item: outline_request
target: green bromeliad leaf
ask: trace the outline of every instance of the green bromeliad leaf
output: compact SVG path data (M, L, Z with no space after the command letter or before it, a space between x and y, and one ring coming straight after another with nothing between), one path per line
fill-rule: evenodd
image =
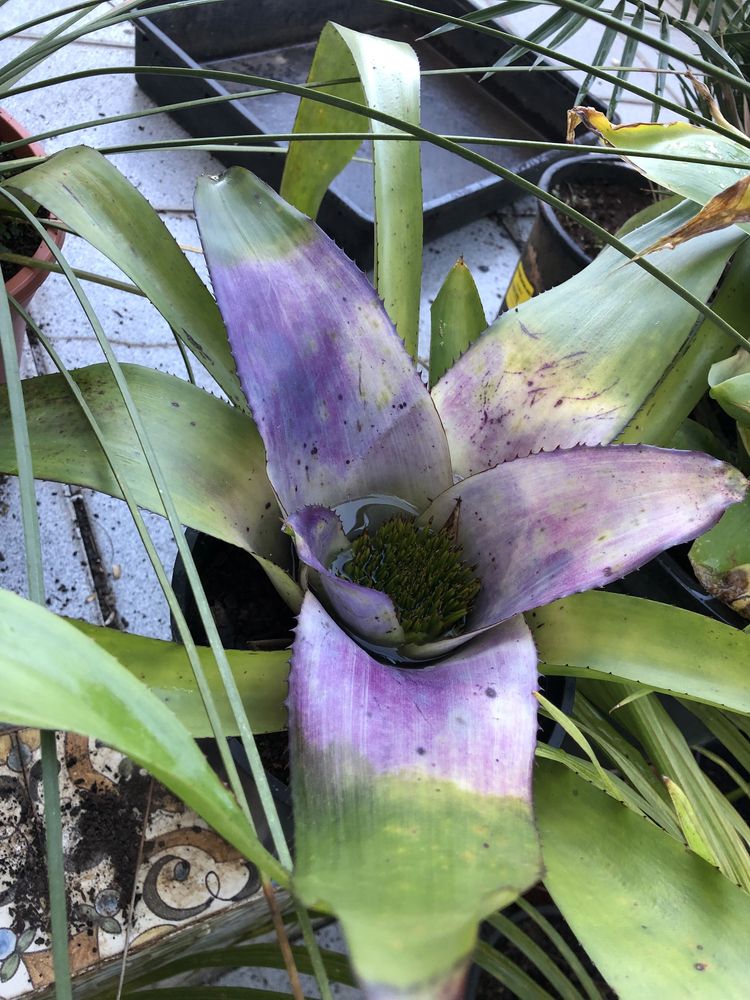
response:
M713 365L709 373L708 379L711 395L733 419L746 428L750 428L750 354L741 348L731 357Z
M750 896L667 834L560 765L541 760L536 769L535 799L546 870L545 884L580 942L621 1000L641 1000L645 997L663 996L699 1000L739 1000L745 995L743 943L750 932Z
M692 545L690 559L699 580L708 592L718 597L745 618L750 618L750 499L746 499L721 518L717 524ZM738 424L738 434L746 449L750 441L750 354L740 349L733 356L713 365L709 373L710 394Z
M431 306L431 329L429 375L430 389L487 327L487 320L473 276L461 257L451 269Z
M563 599L527 614L545 673L564 673L610 681L625 680L708 704L721 706L743 714L750 714L750 691L747 680L750 663L750 638L738 630L697 614L643 599L603 592L592 591ZM750 509L745 501L731 509L730 513L744 509L746 519Z
M230 399L239 407L247 408L238 382L221 317L214 300L153 208L134 186L103 156L89 147L80 146L65 150L6 182L7 186L19 189L44 206L110 259L140 288L186 346L206 367Z
M697 577L706 590L718 597L745 618L750 618L750 497L726 512L717 524L694 543L690 551L690 559ZM750 641L750 637L745 636L745 641Z
M687 338L688 349L677 357L648 397L631 423L617 438L623 442L638 442L669 445L682 421L704 395L711 366L728 356L735 346L730 337L718 329L713 320L703 319ZM750 241L746 240L736 251L711 303L714 311L738 330L744 330L750 308Z
M463 477L533 451L620 441L668 441L704 391L707 369L715 359L715 332L704 326L695 331L696 310L664 285L608 247L589 266L568 281L503 314L446 373L431 391L450 442L454 470ZM661 253L654 262L695 295L706 300L744 236L734 227ZM694 214L694 207L685 202L628 235L626 241L635 251L644 248ZM670 381L668 396L660 393L667 371L680 367L681 380ZM727 347L721 338L719 351Z
M389 314L412 356L416 356L419 315L422 250L422 192L419 146L415 142L374 141L373 145L375 228L375 284ZM329 22L322 31L308 77L310 82L355 77L359 81L320 88L324 91L419 125L420 116L420 70L415 53L407 44L364 34ZM295 207L314 218L329 184L349 162L360 144L359 140L326 140L290 142L280 194ZM374 134L393 134L396 129L362 115L307 99L300 102L294 132L361 132L369 127Z
M211 737L213 733L183 645L123 632L78 621L70 621L74 626L107 653L114 657L176 715L194 738ZM227 656L254 733L276 732L287 728L287 715L285 705L288 689L289 650L259 651L227 650ZM226 735L238 735L237 723L226 696L212 653L206 647L197 647L204 671L215 698L223 730Z
M123 365L123 370L170 488L180 520L185 524L257 554L290 605L299 601L299 589L282 569L289 557L281 530L277 503L265 471L265 451L254 424L246 414L182 380L141 366ZM120 498L122 492L83 412L60 374L26 380L23 387L36 477L89 487ZM127 478L139 505L163 515L163 505L109 366L99 364L73 373L103 433L112 459ZM16 459L10 427L7 390L0 386L0 472L16 474Z
M0 717L7 722L37 728L72 731L100 740L125 753L159 779L233 845L269 875L286 883L286 874L277 861L262 847L232 795L225 789L183 725L169 709L110 654L63 619L7 591L0 591L0 666L4 683L0 703Z

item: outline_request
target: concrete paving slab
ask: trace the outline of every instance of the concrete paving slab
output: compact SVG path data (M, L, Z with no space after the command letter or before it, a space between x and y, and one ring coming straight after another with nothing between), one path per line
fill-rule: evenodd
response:
M54 612L98 624L102 621L88 558L87 549L81 534L69 488L59 484L36 481L36 492L44 567L44 577L47 606ZM18 481L14 477L0 476L0 587L28 597L23 526ZM27 345L21 360L22 377L30 377L36 374L34 359Z
M171 639L169 610L155 573L144 551L127 507L123 502L86 489L84 495L92 529L101 558L106 585L111 591L116 607L117 619L115 623L125 631L162 639ZM176 553L176 545L166 519L144 511L144 520L166 572L170 578Z
M9 31L42 17L44 21L26 28L17 33L19 37L31 41L43 37L49 32L62 26L66 18L62 16L52 16L55 10L71 5L53 0L9 0L0 10L0 31ZM130 21L125 21L84 36L83 44L95 44L118 45L127 47L132 45L134 29ZM67 27L66 32L73 32L90 22L115 15L120 4L107 1L96 4L84 17Z
M268 989L289 994L289 980L285 970L257 969L243 969L224 974L217 977L208 977L205 981L217 986ZM340 927L336 922L316 932L316 937L321 948L346 954L347 949ZM331 982L331 994L341 1000L359 1000L364 994L358 989ZM300 977L305 997L320 998L320 993L314 978L305 974Z

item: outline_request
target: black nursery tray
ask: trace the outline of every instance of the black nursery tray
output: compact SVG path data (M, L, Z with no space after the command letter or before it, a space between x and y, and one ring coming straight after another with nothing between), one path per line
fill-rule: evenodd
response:
M420 37L440 24L434 19L413 16L373 0L299 0L293 4L272 0L228 0L224 3L166 12L136 20L136 64L196 68L249 73L304 84L320 30L328 20L413 44L423 70L494 64L506 48L500 40L464 28L420 42ZM445 134L494 136L517 139L564 141L566 111L575 102L576 88L561 74L551 72L498 74L479 85L478 78L460 74L422 77L422 125ZM423 143L422 154L426 238L437 236L489 212L518 194L518 187L444 150ZM373 195L370 165L354 161L337 177L323 203L319 218L322 225L363 267L372 259ZM173 112L175 119L194 136L286 133L292 130L298 99L285 93L268 96ZM136 76L142 89L160 105L247 89L231 83L141 73ZM495 162L535 181L556 153L536 154L522 148L475 147ZM226 165L242 164L278 188L284 159L276 154L233 151L217 154ZM467 0L432 0L432 8L458 17L477 9ZM368 157L367 143L361 152Z

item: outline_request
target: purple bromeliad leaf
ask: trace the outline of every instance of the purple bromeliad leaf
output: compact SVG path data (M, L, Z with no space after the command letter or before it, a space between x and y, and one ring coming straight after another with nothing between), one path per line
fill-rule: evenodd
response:
M341 578L329 569L336 556L349 548L350 543L343 531L339 517L327 508L318 506L304 508L289 517L286 522L293 533L298 555L305 564L318 573L322 589L340 619L358 635L375 643L395 646L404 642L404 635L391 599L386 594Z
M633 445L584 447L521 458L464 480L443 493L422 515L421 521L441 524L461 500L458 537L466 561L475 566L482 585L464 632L465 638L510 617L568 595L607 584L629 573L668 547L693 538L713 525L726 508L744 498L747 484L743 476L731 467L703 454ZM456 641L448 638L407 653L430 659L455 647Z
M540 875L539 849L531 812L531 776L536 734L537 653L521 616L490 631L454 655L449 662L419 670L387 666L373 659L337 626L312 594L306 595L293 648L289 703L294 805L297 824L295 886L305 903L330 906L343 919L357 970L373 996L441 996L440 984L453 983L446 996L456 996L480 918L512 899Z
M244 170L232 169L219 180L201 179L196 192L196 213L214 290L225 321L240 380L266 447L269 476L286 514L308 504L332 504L378 492L393 494L422 507L452 483L447 443L436 409L375 292L363 274L315 224L282 201L276 193Z

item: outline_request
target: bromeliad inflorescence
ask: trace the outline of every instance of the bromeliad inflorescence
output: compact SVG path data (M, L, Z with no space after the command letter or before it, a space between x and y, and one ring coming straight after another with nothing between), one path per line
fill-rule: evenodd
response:
M530 455L522 414L514 414L516 437L492 395L503 372L503 345L490 330L428 393L372 287L347 257L313 224L246 171L200 182L195 202L206 256L245 394L265 444L269 477L308 580L292 652L289 717L296 842L295 889L304 903L337 913L344 925L357 974L372 997L454 997L461 989L480 919L517 896L541 876L540 851L532 814L531 778L536 736L537 656L523 613L564 596L610 582L669 546L702 532L745 493L745 481L737 471L705 455L639 446L580 447ZM340 515L345 504L375 495L408 512L358 540L348 537ZM558 414L571 399L583 421L573 359L565 366L544 365L544 386ZM430 665L415 671L383 661L404 659ZM443 538L435 526L452 525Z
M463 561L461 548L455 542L460 504L456 504L455 512L439 530L420 525L403 515L390 518L374 531L365 530L352 541L351 549L336 560L335 568L338 574L353 582L387 594L392 600L407 643L421 643L456 634L465 623L481 585L472 568Z

